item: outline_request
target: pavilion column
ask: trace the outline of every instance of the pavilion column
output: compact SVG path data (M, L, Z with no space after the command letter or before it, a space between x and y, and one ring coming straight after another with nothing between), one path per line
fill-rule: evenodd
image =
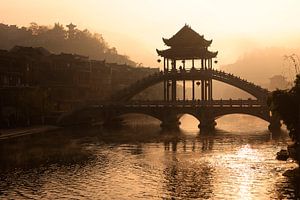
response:
M195 98L195 80L192 80L192 99L194 102Z
M204 80L201 80L201 100L204 100L204 89L205 91L204 87L205 89L205 84Z
M212 100L213 93L212 92L212 79L210 79L210 100Z
M210 100L211 92L210 80L207 81L208 85L208 100Z
M185 90L186 86L185 85L185 80L183 80L183 101L185 101L186 97Z
M169 70L169 59L167 57L167 73Z
M164 80L164 101L168 100L167 99L167 93L166 95L167 91L166 89L167 85L166 80Z
M207 85L207 80L203 81L205 82L205 87L204 100L207 100L207 89L208 83Z
M199 84L200 82L199 87L199 100L203 99L202 98L202 87L201 83L202 85L201 80L199 80Z
M167 88L166 79L164 79L164 83L162 84L164 84L163 88L164 86L164 101L166 101L166 100L167 94L166 96L167 91L166 86ZM164 74L166 71L166 60L164 57Z
M186 97L185 90L186 92L185 79L183 79L183 80L183 101L185 101ZM185 60L183 63L183 71L185 71Z
M204 80L201 80L201 100L204 100L204 89L205 85L204 84ZM204 59L201 59L201 68L203 71L204 67Z
M214 99L213 98L213 92L212 79L210 79L210 87L211 91L210 94L211 92L210 100ZM210 63L211 67L210 67L212 70L212 59L210 59Z
M192 80L192 99L194 102L195 98L195 80ZM192 59L192 67L194 70L194 59Z
M169 93L169 88L170 84L168 79L166 84L167 86L166 85L167 89L167 101L169 101L170 97L169 99L169 95L170 91Z
M173 79L172 82L172 101L176 101L176 80Z
M172 79L172 101L176 101L176 79ZM172 67L172 71L173 69L176 70L176 60L172 60L172 64L173 62Z
M170 82L169 84L169 80L167 77L166 82L166 98L168 102L170 98L169 97L169 92L170 94L169 90ZM168 75L169 72L169 60L167 57L166 62L166 68L167 70L166 71Z
M164 72L166 72L166 58L164 58Z
M207 80L207 99L205 100L209 100L210 94L210 82L211 81Z

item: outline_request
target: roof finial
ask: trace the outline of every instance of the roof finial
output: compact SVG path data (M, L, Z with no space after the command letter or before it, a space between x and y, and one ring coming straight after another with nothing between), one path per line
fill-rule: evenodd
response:
M186 23L185 22L185 27L190 28L192 27Z

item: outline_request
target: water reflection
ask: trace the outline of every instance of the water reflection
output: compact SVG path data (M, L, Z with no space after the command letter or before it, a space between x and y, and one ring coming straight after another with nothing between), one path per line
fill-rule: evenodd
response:
M72 130L66 131L65 129L64 134L56 133L52 135L47 134L43 133L39 135L35 135L19 138L14 139L7 141L1 141L0 148L0 161L1 165L0 170L9 169L13 167L32 168L41 165L56 163L70 164L89 159L93 156L89 151L82 146L84 139L80 140L80 135L69 137L69 136L73 135Z
M168 165L166 165L164 170L165 180L165 190L167 191L165 194L168 199L172 198L173 199L203 198L207 199L213 196L211 180L212 180L212 173L213 169L206 163L201 163L201 167L190 162L182 162L179 157L178 159L175 154L173 154L171 162L168 162Z
M277 151L286 146L288 139L285 133L274 136L267 131L247 130L243 132L227 132L223 130L204 133L188 128L173 132L161 131L158 125L135 126L119 130L81 129L66 130L37 136L31 136L1 144L0 162L0 197L13 199L28 198L39 199L43 198L60 199L64 198L89 199L186 199L190 198L211 199L271 199L294 198L298 195L299 187L293 179L287 178L281 175L285 170L295 167L295 163L284 162L275 160L275 155ZM234 124L242 129L243 125Z

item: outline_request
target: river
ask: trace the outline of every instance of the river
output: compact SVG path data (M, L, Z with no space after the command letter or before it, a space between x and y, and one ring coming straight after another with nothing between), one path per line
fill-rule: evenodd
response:
M186 115L181 118L181 131L162 131L156 121L142 120L138 123L134 120L130 122L130 126L117 130L107 130L99 127L93 128L77 128L33 135L2 142L0 148L0 199L244 199L294 199L298 197L299 186L293 179L282 175L286 170L295 168L297 164L292 161L279 161L275 159L276 153L282 148L286 148L289 139L287 133L271 134L267 129L268 124L256 118L239 115L232 115L218 119L218 130L213 133L204 132L199 133L197 126L198 122L190 116Z

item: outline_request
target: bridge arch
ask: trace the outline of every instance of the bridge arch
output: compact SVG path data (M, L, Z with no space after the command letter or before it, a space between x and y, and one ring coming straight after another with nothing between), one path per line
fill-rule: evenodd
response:
M216 120L217 125L216 127L217 129L236 134L249 134L266 133L267 128L270 132L273 132L273 130L269 128L272 123L260 117L252 115L244 114L226 114L228 115L219 116Z
M214 114L214 118L217 119L218 119L225 116L229 115L233 115L238 114L250 116L256 117L266 122L271 122L271 117L266 113L251 112L245 111L237 111L239 112L234 111L232 112L221 112L217 114Z
M180 121L180 118L181 120L184 116L188 115L186 116L190 116L193 117L196 121L197 119L199 123L200 121L200 117L193 112L179 112L181 113L177 113L176 116L179 121Z
M193 113L188 112L184 112L177 115L178 119L178 120L180 123L180 129L184 130L185 131L193 131L199 130L199 124L201 123L200 119L201 118Z
M151 114L142 112L126 112L128 113L123 113L116 116L116 117L121 118L126 120L127 119L132 116L133 117L148 117L156 121L162 122L161 121L161 119L156 115Z
M116 101L127 101L137 94L141 92L147 88L165 80L169 80L173 79L178 81L185 80L198 80L211 79L216 80L235 87L240 89L250 94L260 100L265 101L268 95L268 90L261 88L261 87L241 78L228 73L212 69L202 70L203 69L198 70L194 70L186 71L179 71L162 73L157 73L149 76L141 80L139 80L128 87L123 89L112 95L111 100Z

